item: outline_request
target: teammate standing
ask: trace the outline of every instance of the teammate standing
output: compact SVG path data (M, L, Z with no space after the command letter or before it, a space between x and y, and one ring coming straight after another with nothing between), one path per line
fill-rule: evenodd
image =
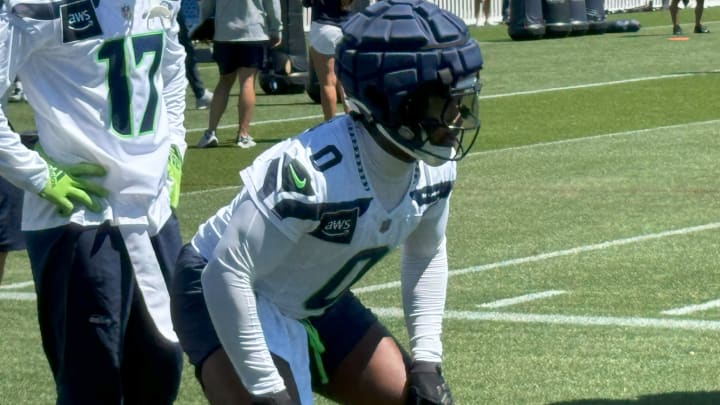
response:
M170 207L178 202L182 159L185 149L183 120L185 96L184 48L178 43L176 16L180 1L137 0L130 2L87 0L64 2L37 0L9 0L0 16L0 94L20 71L24 89L34 114L39 140L35 151L22 146L19 135L9 128L4 114L0 113L0 175L26 191L22 222L38 298L38 314L43 347L55 380L58 404L170 404L176 398L183 358L170 319L167 286L181 243L178 225Z

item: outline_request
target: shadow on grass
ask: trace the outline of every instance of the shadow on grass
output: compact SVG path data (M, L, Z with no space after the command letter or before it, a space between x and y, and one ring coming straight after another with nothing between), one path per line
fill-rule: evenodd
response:
M720 391L714 391L712 392L675 392L658 394L644 395L632 400L598 399L586 399L558 402L554 402L547 405L713 405L720 404Z

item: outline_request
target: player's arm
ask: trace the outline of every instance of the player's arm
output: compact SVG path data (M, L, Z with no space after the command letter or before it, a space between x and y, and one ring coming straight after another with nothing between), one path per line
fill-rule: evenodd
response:
M166 21L169 26L166 30L166 43L164 50L162 71L163 87L163 98L167 112L169 133L171 145L168 156L167 175L167 183L171 206L176 209L179 203L183 161L187 146L185 139L184 114L186 105L185 100L185 92L187 84L184 61L186 56L185 50L178 40L179 27L177 19L173 16Z
M449 211L448 199L444 199L427 211L419 226L404 243L401 249L402 295L406 326L408 331L413 362L409 374L409 391L410 403L452 404L452 399L449 389L441 374L442 348L441 338L442 322L445 305L448 268L445 233Z
M11 129L4 111L0 107L0 174L17 187L39 195L57 206L61 215L69 216L75 208L75 204L79 203L94 211L99 211L101 207L99 199L108 194L103 188L83 177L90 176L102 176L105 172L103 168L89 163L81 163L70 165L58 165L49 158L25 147L22 143L20 135ZM20 67L26 62L34 47L43 46L44 31L38 28L31 39L11 24L12 15L8 15L4 6L0 11L0 94L6 94Z
M282 35L281 35L283 27L282 26L281 11L280 0L263 0L263 6L266 11L267 19L268 35L269 35L272 47L278 46L280 44Z
M294 244L259 211L247 194L245 198L241 200L214 252L214 258L210 260L202 276L203 289L206 303L218 336L236 371L244 385L252 395L258 398L266 397L285 390L285 385L271 358L259 320L253 286L255 279L272 271L281 263L291 260L288 255Z

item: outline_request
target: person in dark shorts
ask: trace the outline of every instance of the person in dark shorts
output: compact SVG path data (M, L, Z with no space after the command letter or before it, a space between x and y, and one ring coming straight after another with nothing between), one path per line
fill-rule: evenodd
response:
M710 31L706 26L702 24L702 18L705 0L696 0L696 3L694 11L694 17L695 25L694 23L693 33L697 33L701 34L710 33ZM681 0L671 0L669 7L668 7L673 27L673 35L683 35L683 31L679 23L679 3ZM683 4L687 8L689 1L687 0L682 0Z
M209 112L208 127L196 145L200 148L213 147L219 145L216 133L219 122L227 106L231 90L236 80L240 81L240 93L238 103L238 126L235 144L239 147L247 149L256 145L248 131L255 105L255 75L263 65L266 46L277 47L281 41L281 10L279 0L250 0L246 1L228 0L206 0L201 3L201 21L214 16L215 26L213 41L213 58L217 64L220 76L214 90Z

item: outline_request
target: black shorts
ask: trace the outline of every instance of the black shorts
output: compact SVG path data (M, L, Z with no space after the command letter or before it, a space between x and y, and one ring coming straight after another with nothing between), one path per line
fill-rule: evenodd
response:
M23 199L24 191L11 184L0 176L0 252L5 252L25 249L25 240L21 230L21 223Z
M181 344L190 361L196 368L197 377L203 361L221 345L215 331L205 304L200 278L207 261L188 243L183 248L179 256L175 279L171 293L173 322ZM368 331L379 320L351 292L347 292L321 316L308 318L316 329L325 348L323 355L323 365L329 376L334 371ZM313 387L320 381L313 374ZM314 364L311 371L315 374Z
M213 42L213 58L217 63L220 75L224 75L232 73L242 67L259 69L264 65L266 43L250 42Z

